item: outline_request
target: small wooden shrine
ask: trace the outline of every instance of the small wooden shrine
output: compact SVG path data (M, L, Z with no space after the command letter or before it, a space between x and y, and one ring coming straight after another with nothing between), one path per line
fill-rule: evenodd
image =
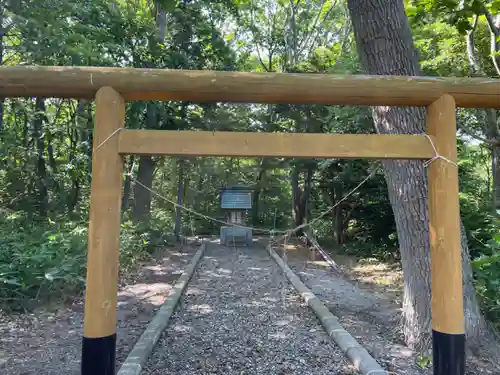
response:
M225 221L230 225L222 226L220 232L220 242L224 245L251 245L252 241L252 230L249 228L241 228L246 225L248 212L252 207L252 195L253 191L251 188L240 186L233 186L220 189L220 201L221 207L226 213Z

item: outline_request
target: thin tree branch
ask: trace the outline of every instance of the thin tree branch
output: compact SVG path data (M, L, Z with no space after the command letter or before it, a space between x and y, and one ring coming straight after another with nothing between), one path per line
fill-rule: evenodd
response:
M266 65L263 61L260 51L260 49L255 37L255 33L253 38L255 47L259 61L262 67L268 72L270 72L269 71ZM251 22L251 27L252 29L256 29L255 26L254 9L254 5L252 1L251 6L250 14Z
M311 36L313 31L315 30L323 9L324 3L325 5L326 0L323 0L323 1L312 25L312 29L311 27L310 30L307 34L306 38L303 39L298 48L301 52L303 51L304 47L308 42L310 37Z
M272 19L272 23L270 25L269 37L268 44L268 49L269 53L268 58L268 70L269 72L273 71L272 61L276 47L273 37L275 31L276 23L276 11L273 15Z
M293 60L291 66L295 65L297 62L297 55L298 51L297 44L297 29L295 19L295 12L297 8L294 5L294 0L290 0L291 8L290 20L290 24L291 32L293 40L292 39L291 53Z
M500 42L496 40L500 37L500 15L496 20L488 11L485 6L482 6L482 13L485 17L489 26L490 30L491 40L491 58L497 74L500 75L500 57L497 56L500 51Z
M487 139L483 137L478 136L474 134L473 134L467 130L466 131L463 127L459 127L459 130L463 132L466 135L472 138L482 142L492 147L500 147L500 140L496 139Z
M469 63L473 74L480 74L484 75L482 68L476 56L475 43L474 34L477 28L479 17L480 16L476 14L473 22L472 29L468 31L466 35L467 51Z
M309 46L307 55L308 57L311 53L314 45L314 42L316 39L321 30L317 29L319 30L314 34L316 35L314 39L311 42L310 46ZM323 18L323 21L327 20L336 3L335 3L328 9ZM303 47L306 48L306 46Z
M257 43L258 42L254 42L258 58L260 63L264 69L268 72L270 71L267 66L264 62L261 56L260 49Z
M344 34L342 40L339 57L340 56L343 56L344 50L346 44L349 39L349 37L351 30L351 23L349 15L347 10L346 8L345 16L346 22L345 20L344 30Z

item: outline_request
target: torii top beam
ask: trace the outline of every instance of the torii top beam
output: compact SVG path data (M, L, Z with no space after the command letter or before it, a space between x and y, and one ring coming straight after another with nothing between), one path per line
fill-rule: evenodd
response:
M489 78L461 78L347 75L268 73L127 68L96 67L2 66L0 70L0 97L27 97L31 96L85 99L92 99L100 87L111 86L127 100L171 100L205 102L226 102L312 104L350 105L425 106L429 105L445 93L452 95L458 107L487 108L500 108L500 80Z

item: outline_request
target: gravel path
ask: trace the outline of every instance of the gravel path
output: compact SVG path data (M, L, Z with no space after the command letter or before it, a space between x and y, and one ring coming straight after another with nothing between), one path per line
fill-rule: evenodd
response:
M356 373L343 354L329 339L311 310L302 302L300 297L280 272L278 267L263 248L224 248L213 244L208 246L206 253L175 313L169 326L162 336L142 373L151 375L172 374L184 375L203 374L264 374L289 375L293 374L310 375L330 374L345 375Z
M338 317L341 324L391 375L432 375L432 365L425 369L420 368L417 364L419 356L404 344L400 330L400 306L387 296L377 295L361 287L355 282L347 279L319 265L309 264L304 259L288 253L288 264L315 295ZM494 369L488 362L469 356L467 360L467 375L500 375L499 371Z

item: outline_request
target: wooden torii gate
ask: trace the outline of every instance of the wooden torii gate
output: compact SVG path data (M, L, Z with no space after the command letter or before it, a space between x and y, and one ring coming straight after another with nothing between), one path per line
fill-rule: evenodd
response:
M456 107L500 108L500 81L486 78L459 78L302 74L195 71L98 67L64 67L0 66L0 97L51 97L95 99L96 108L89 230L87 279L82 356L82 375L109 375L115 372L117 286L119 251L121 187L124 155L237 156L322 158L431 159L436 156L432 143L441 156L453 163L438 158L428 166L432 293L433 361L435 375L463 375L465 371L465 344L459 214L458 181L456 138ZM314 134L125 130L125 102L132 100L167 100L205 102L228 102L390 106L427 106L428 135Z

